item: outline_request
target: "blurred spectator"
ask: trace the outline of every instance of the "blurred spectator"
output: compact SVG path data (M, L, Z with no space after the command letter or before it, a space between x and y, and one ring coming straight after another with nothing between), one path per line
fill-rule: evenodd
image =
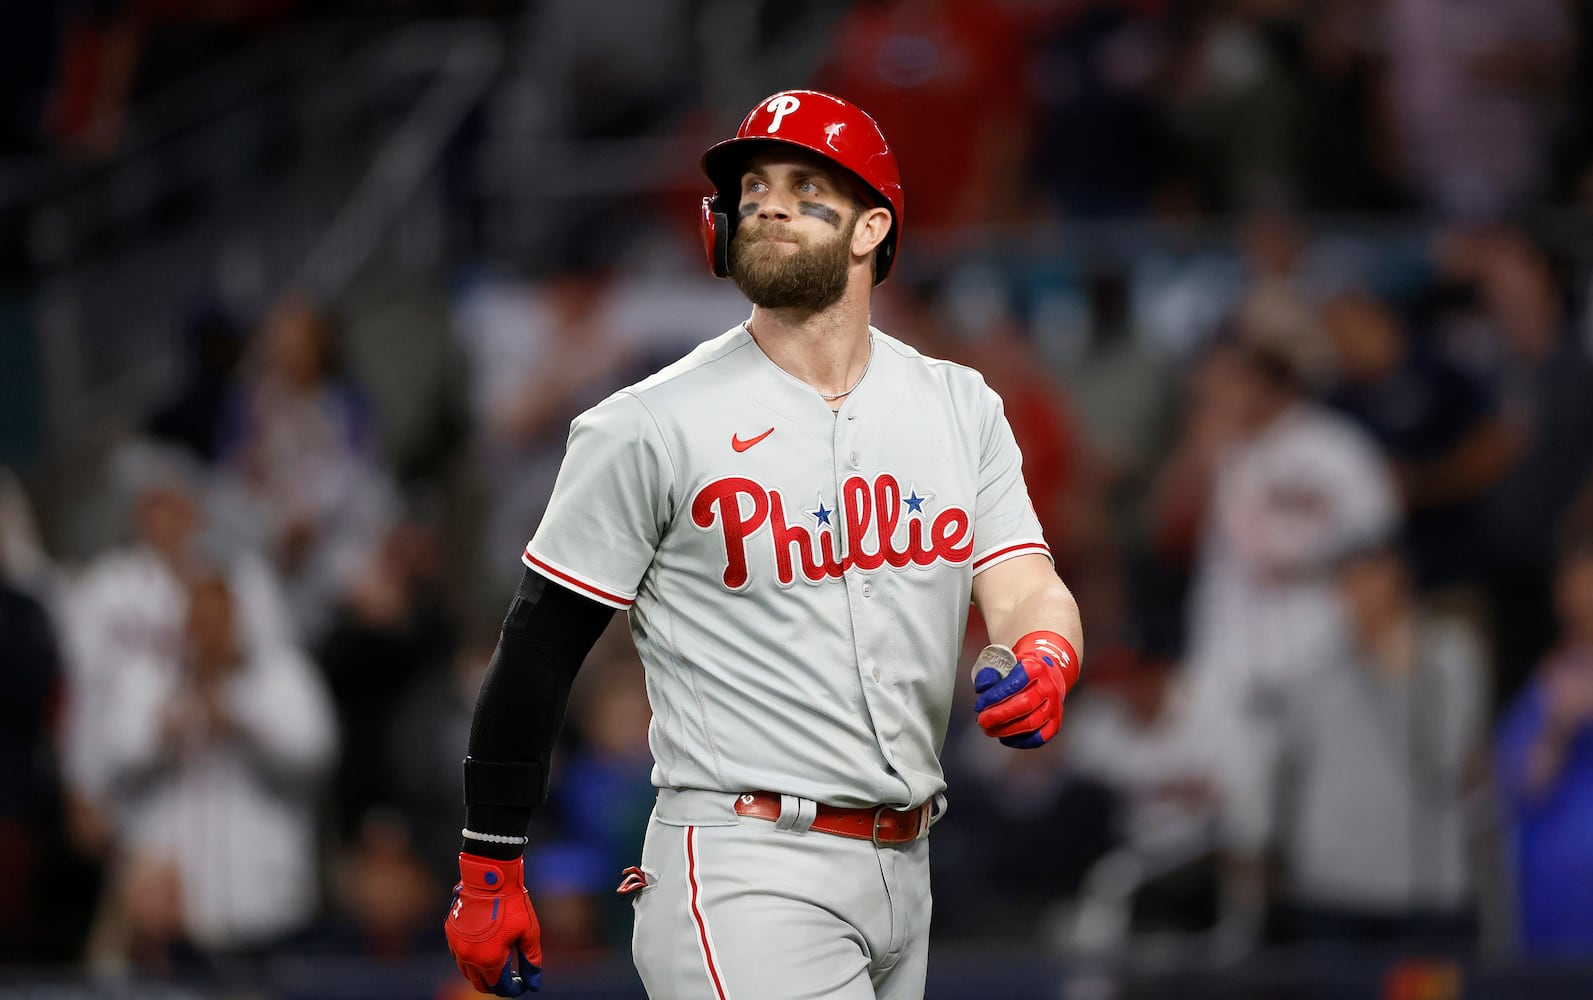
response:
M183 380L175 392L157 408L147 421L147 431L154 438L184 447L207 462L214 462L218 456L219 439L227 406L236 389L235 379L245 342L244 332L222 306L207 303L190 317L183 330L185 354Z
M1516 891L1519 946L1529 954L1593 954L1593 802L1593 545L1584 540L1567 552L1557 573L1555 602L1560 624L1560 642L1541 664L1534 678L1507 709L1499 729L1496 766L1507 820L1513 834L1510 860Z
M1570 509L1593 469L1593 367L1572 323L1565 280L1542 249L1520 232L1505 230L1476 239L1471 269L1498 354L1496 365L1503 419L1519 443L1515 460L1485 499L1484 546L1489 565L1488 587L1499 674L1494 694L1508 700L1551 644L1555 628L1550 581Z
M1183 497L1168 512L1204 508L1200 546L1189 604L1186 664L1193 674L1197 702L1216 730L1227 735L1223 776L1233 782L1228 834L1239 849L1257 848L1263 817L1253 811L1253 793L1269 765L1265 724L1253 714L1268 691L1311 662L1311 651L1332 639L1339 618L1329 567L1348 548L1390 535L1399 517L1390 471L1372 441L1349 421L1307 398L1306 387L1315 351L1300 342L1314 330L1283 326L1252 326L1215 349L1195 403L1186 448L1193 451ZM1199 479L1201 468L1209 470L1209 481Z
M1283 675L1295 660L1301 644L1332 630L1334 604L1328 571L1331 560L1350 546L1387 535L1398 520L1389 469L1372 442L1352 424L1309 399L1305 392L1306 364L1288 338L1293 332L1246 332L1215 349L1194 404L1200 411L1191 422L1209 442L1192 437L1190 443L1213 451L1196 586L1191 609L1191 666L1196 670L1215 669L1249 681Z
M389 532L368 567L354 579L334 610L328 633L316 653L336 706L344 747L334 784L339 831L344 838L355 836L371 807L393 801L401 775L392 755L398 707L415 684L430 675L446 673L458 639L446 588L440 577L439 541L429 528L406 520ZM460 797L453 795L455 811Z
M1165 654L1125 644L1106 647L1093 654L1090 681L1077 706L1069 703L1065 748L1069 768L1112 789L1121 801L1120 842L1144 852L1172 851L1211 844L1218 802L1212 735L1192 712L1187 679Z
M1405 175L1413 192L1444 215L1493 219L1521 206L1524 200L1540 191L1546 179L1547 142L1557 109L1554 102L1566 73L1571 27L1563 0L1391 0L1384 11L1389 101Z
M1100 946L1100 934L1118 931L1202 930L1216 924L1218 909L1217 825L1220 801L1215 736L1193 710L1187 678L1164 652L1134 643L1100 646L1093 654L1088 685L1070 705L1064 732L1066 759L1071 772L1109 788L1115 799L1113 853L1091 870L1074 933L1074 946ZM1112 905L1120 892L1125 910L1103 923L1099 905Z
M259 956L307 929L316 912L318 893L315 836L318 783L333 761L338 739L330 701L310 662L297 650L282 642L263 647L251 643L225 580L214 576L198 578L190 587L185 625L178 649L134 654L111 685L114 699L101 721L113 764L111 778L124 792L128 804L121 899L133 941L133 954L158 970L165 962L181 962L191 947L199 961L220 963Z
M301 638L313 645L326 631L332 610L370 563L396 516L397 490L380 464L371 413L359 388L342 369L334 334L325 317L303 298L290 294L275 304L263 324L252 365L231 404L220 450L229 473L228 526L241 543L266 551L283 577Z
M135 534L129 546L102 554L88 564L64 601L63 631L69 668L65 725L62 735L63 768L69 786L73 835L82 849L99 856L108 846L118 797L109 777L117 762L102 722L117 709L116 694L121 675L135 662L173 667L182 646L190 583L209 570L213 539L209 539L203 473L185 453L137 442L123 446L113 457L115 483L130 512ZM266 564L245 550L229 550L226 562L230 588L239 610L240 626L253 646L263 649L294 634L277 579Z
M1339 381L1329 400L1373 435L1391 460L1406 510L1406 538L1419 588L1426 592L1479 582L1485 564L1476 542L1482 527L1479 498L1498 481L1514 457L1513 443L1486 388L1444 357L1413 343L1390 306L1365 293L1352 291L1328 304L1323 318L1337 350Z
M1280 757L1280 845L1284 868L1282 893L1295 937L1323 942L1469 948L1476 938L1466 796L1483 776L1487 668L1480 645L1464 626L1421 614L1404 557L1389 543L1346 555L1336 573L1348 620L1337 644L1308 660L1300 675L1278 689Z

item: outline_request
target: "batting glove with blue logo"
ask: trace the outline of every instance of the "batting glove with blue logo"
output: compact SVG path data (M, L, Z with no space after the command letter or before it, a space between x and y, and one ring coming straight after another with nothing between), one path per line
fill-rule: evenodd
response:
M1042 746L1057 734L1063 714L1063 702L1067 692L1079 676L1079 658L1066 639L1054 632L1036 631L1025 635L1011 647L1018 664L1004 677L995 669L986 667L975 676L977 722L987 734L1009 747L1028 749Z
M459 853L460 881L456 886L444 929L448 944L462 974L479 992L511 997L540 990L543 957L540 941L540 926L524 886L523 859L505 861Z

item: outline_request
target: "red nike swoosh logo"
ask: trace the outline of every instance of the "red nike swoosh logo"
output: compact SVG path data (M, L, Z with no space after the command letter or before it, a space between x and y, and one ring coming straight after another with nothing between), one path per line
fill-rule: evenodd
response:
M771 428L751 439L743 440L737 435L733 434L731 443L734 450L739 453L743 452L757 444L773 433L774 427Z

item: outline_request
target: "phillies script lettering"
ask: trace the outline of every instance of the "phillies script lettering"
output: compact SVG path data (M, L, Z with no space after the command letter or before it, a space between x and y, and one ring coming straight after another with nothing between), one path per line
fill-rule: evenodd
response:
M835 532L788 521L786 501L782 494L746 477L724 477L700 488L690 505L694 524L707 532L717 528L723 537L725 558L723 585L737 591L749 582L746 541L768 526L774 550L777 579L783 587L794 582L798 574L813 584L842 577L849 570L871 571L887 566L899 569L912 565L926 567L940 561L958 565L970 559L973 546L972 517L962 507L946 506L931 518L926 511L905 514L902 487L893 475L879 475L872 484L859 475L847 479L836 512L845 528L846 552L838 554Z

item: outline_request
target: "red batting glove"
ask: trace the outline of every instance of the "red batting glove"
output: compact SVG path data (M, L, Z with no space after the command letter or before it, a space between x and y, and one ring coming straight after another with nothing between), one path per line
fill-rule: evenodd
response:
M994 668L984 667L975 679L977 721L986 734L1011 747L1028 749L1042 746L1057 734L1063 714L1063 699L1079 676L1079 658L1066 639L1054 632L1036 631L1024 636L1011 647L1019 662L1004 679Z
M463 976L480 992L512 997L540 989L540 972L543 959L540 941L540 926L524 886L523 859L503 861L460 852L459 865L461 874L445 924L447 942Z

